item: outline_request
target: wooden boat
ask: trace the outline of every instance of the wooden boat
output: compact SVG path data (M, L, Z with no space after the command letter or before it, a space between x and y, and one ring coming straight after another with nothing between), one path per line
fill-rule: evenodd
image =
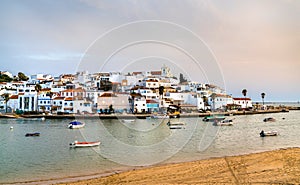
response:
M27 133L26 132L25 137L36 136L40 136L40 133L38 132L34 132L36 133Z
M183 122L170 122L170 119L167 123L167 125L168 125L170 129L180 129L185 128L185 123Z
M75 120L71 122L70 122L68 126L69 129L76 129L81 128L85 126L85 123L83 123Z
M261 138L262 137L271 136L276 136L280 134L276 131L268 131L266 132L262 130L260 133Z
M234 120L231 119L227 120L216 121L212 124L215 126L232 126L233 125L233 121Z
M211 122L220 121L225 119L225 116L207 116L203 118L203 121L206 122Z
M80 147L92 147L99 146L101 142L100 141L86 142L81 142L75 141L72 143L70 143L70 147L75 147L73 148Z
M268 118L266 118L262 121L267 122L275 122L276 120L274 118L270 117Z

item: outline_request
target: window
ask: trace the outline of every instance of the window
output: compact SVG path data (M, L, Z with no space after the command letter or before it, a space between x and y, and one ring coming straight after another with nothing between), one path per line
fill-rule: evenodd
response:
M47 101L48 104L50 104L50 101Z
M62 101L60 101L59 104L62 105Z
M65 101L64 105L66 106L67 104Z
M73 106L73 103L70 103L70 106Z
M46 101L44 101L44 104L46 104Z
M80 106L82 106L82 103L80 103Z
M40 104L42 104L42 101L40 101Z

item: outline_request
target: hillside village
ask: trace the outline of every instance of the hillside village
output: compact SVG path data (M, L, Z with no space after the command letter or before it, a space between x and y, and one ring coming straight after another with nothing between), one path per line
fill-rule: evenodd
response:
M1 71L1 76L6 78L15 79L9 82L0 82L1 95L0 108L1 113L18 113L16 114L29 113L62 114L88 114L101 113L99 114L120 113L165 113L173 108L179 108L181 112L199 112L212 111L216 110L220 111L252 108L252 102L250 98L235 98L229 95L221 88L216 85L197 82L187 81L181 73L179 79L172 74L169 67L163 65L160 70L156 71L134 72L123 73L119 72L101 72L90 74L86 71L78 72L75 74L63 74L57 77L47 74L37 74L15 81L16 77L9 72L5 71Z

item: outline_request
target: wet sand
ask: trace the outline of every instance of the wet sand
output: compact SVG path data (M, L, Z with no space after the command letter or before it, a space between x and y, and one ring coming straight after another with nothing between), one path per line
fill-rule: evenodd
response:
M87 184L91 185L96 184L153 184L300 184L300 148L289 148L259 153L237 156L216 158L191 162L164 165L134 170L99 178L95 178L87 180L80 180L76 182L63 183L63 184L74 185L82 185Z

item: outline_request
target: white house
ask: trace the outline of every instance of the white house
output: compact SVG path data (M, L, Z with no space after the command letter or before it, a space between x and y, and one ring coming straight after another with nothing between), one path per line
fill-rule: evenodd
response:
M211 105L211 110L221 109L225 109L227 104L233 104L233 100L231 96L224 94L214 94L213 93L214 97L210 96L208 100L209 105Z
M242 106L240 107L243 108L252 108L252 100L249 98L233 98L233 104L238 105Z

